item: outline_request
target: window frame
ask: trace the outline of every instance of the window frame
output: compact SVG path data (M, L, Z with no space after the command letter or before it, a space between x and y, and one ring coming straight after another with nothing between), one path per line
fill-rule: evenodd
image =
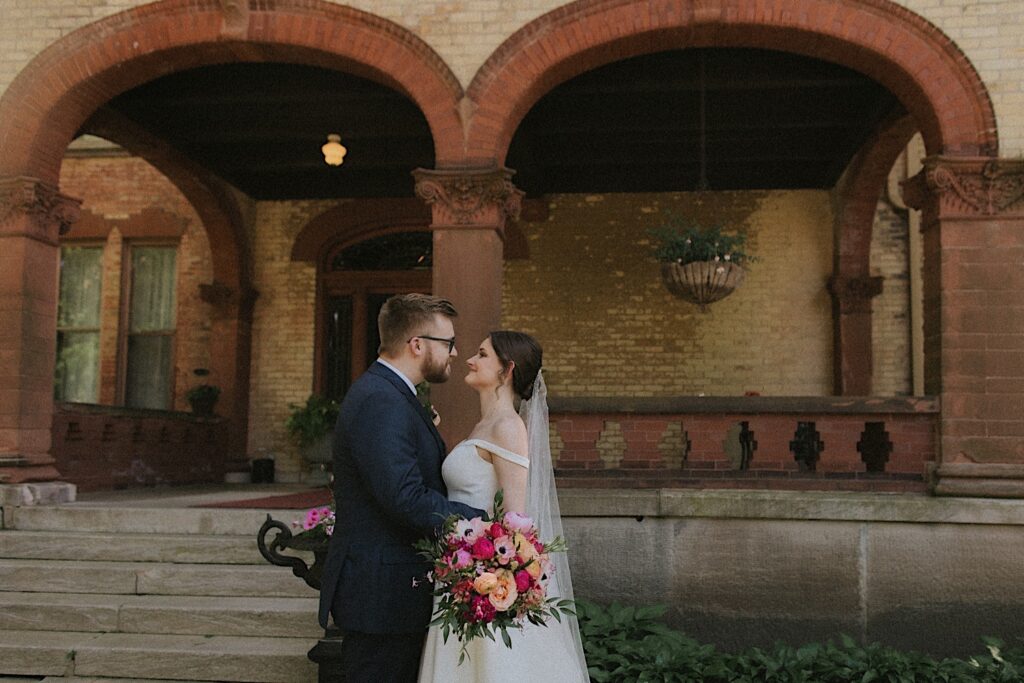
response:
M176 397L177 337L180 300L179 292L180 240L163 238L131 238L122 240L121 251L120 296L117 337L117 377L115 402L119 405L136 409L142 408L127 406L128 346L131 323L131 307L134 294L133 287L133 253L136 248L172 248L175 254L174 273L174 326L169 335L166 331L137 333L141 336L171 336L170 367L166 408L155 410L173 411Z
M99 403L102 390L102 355L104 276L106 272L106 242L96 239L86 239L82 240L61 240L58 246L58 258L63 259L63 249L98 249L100 254L98 283L100 289L99 298L100 302L96 328L62 328L60 324L60 303L62 268L58 265L57 310L56 323L56 334L58 340L62 332L80 333L85 332L94 332L97 336L96 381L95 394L93 404ZM63 397L57 398L56 371L55 367L54 372L54 401L64 403L72 402ZM55 343L55 361L60 359L60 346Z

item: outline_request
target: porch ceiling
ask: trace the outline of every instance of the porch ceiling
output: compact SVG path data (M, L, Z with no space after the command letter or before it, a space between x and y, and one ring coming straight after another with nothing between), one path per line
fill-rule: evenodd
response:
M627 192L693 190L699 179L700 121L700 60L705 64L707 179L714 190L810 188L830 188L880 121L900 109L898 101L880 85L862 75L837 65L784 53L744 49L706 49L656 53L614 63L573 78L544 96L525 117L511 144L506 165L516 170L515 183L530 195L563 192ZM119 95L109 106L257 199L372 197L407 197L413 194L412 168L433 166L433 148L426 120L410 100L385 86L345 73L298 65L241 63L206 67L166 76ZM331 132L338 132L349 151L342 167L328 167L318 150Z

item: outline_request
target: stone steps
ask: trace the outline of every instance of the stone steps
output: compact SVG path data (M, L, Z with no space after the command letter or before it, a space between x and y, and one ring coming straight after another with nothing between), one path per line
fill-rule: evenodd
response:
M323 633L317 624L317 598L283 598L104 595L100 594L0 592L0 630L59 630L85 632L164 633L187 635L271 636L317 638Z
M20 592L89 593L131 595L187 595L315 598L319 594L293 575L290 569L268 565L168 564L162 563L91 561L55 561L40 559L0 559L0 586L5 590Z
M200 564L265 564L258 551L254 533L250 536L208 536L179 534L71 532L0 530L0 557L7 559L32 559L179 563Z
M0 532L0 683L75 681L82 683L170 682L311 683L317 679L316 667L305 655L323 633L316 620L318 594L285 568L269 566L257 550L256 534L267 513L248 510L110 508L70 505L58 507L4 507ZM286 525L303 513L278 510L271 514Z
M30 531L124 533L147 534L151 533L185 535L241 536L253 538L269 513L274 519L289 524L304 517L305 510L262 510L190 508L113 508L91 507L77 504L57 507L17 507L4 509L3 528Z
M18 675L132 678L139 680L200 680L263 683L310 683L316 680L315 665L305 656L312 643L306 638L207 636L56 632L2 630L0 634L0 665L4 674Z

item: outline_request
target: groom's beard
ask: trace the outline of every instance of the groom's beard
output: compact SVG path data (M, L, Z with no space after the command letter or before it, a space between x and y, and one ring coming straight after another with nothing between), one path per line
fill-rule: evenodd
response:
M449 379L451 372L451 356L447 355L439 359L432 354L425 357L422 369L422 373L425 380L432 384L444 383Z

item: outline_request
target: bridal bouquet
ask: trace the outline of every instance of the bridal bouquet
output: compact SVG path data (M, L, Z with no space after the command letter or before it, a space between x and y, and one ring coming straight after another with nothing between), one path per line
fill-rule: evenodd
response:
M420 540L415 546L434 566L428 577L435 585L434 595L439 598L431 626L440 626L445 643L452 632L461 640L460 664L466 656L466 646L472 639L485 636L493 640L499 632L507 648L513 645L507 629L522 627L525 622L543 626L550 615L560 622L562 613L574 613L572 601L547 596L547 585L552 569L548 553L566 551L564 540L559 537L546 544L540 541L537 528L529 517L515 512L502 513L502 491L495 495L494 518L490 522L480 518L466 519L456 515L447 518L437 539Z

